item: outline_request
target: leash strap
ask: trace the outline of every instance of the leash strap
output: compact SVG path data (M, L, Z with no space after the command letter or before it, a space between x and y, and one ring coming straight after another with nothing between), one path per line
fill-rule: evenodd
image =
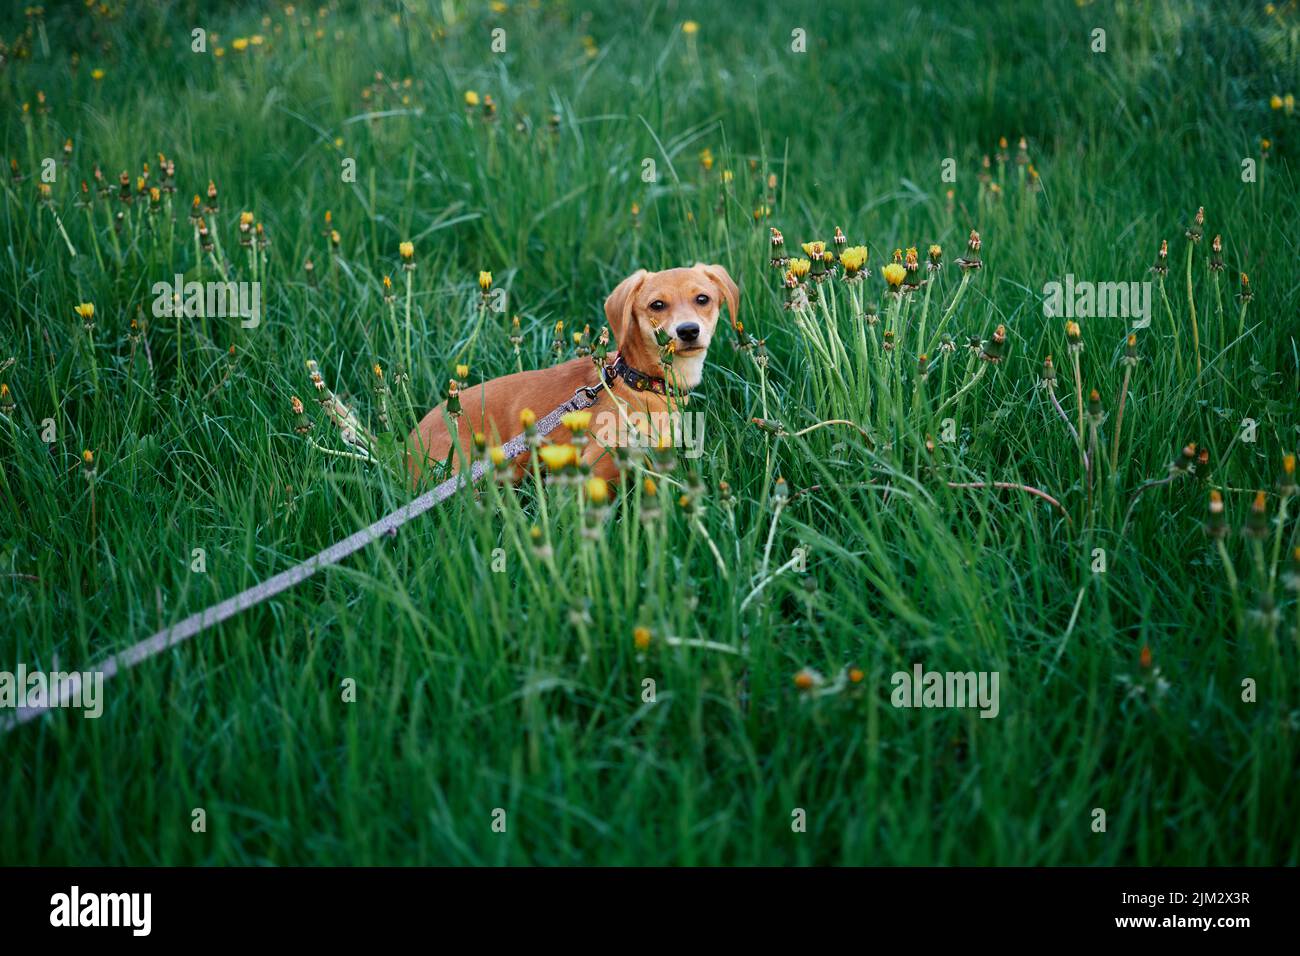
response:
M468 480L461 474L455 475L370 525L300 563L221 602L196 613L105 660L98 669L106 680L294 586L310 577L321 569L335 564L383 536L395 536L401 526L440 504L465 485L471 485L481 479L488 466L482 459L473 462ZM82 673L74 670L59 685L57 692L58 702L39 707L18 707L14 715L0 722L0 734L36 718L55 707L66 707L79 691ZM569 412L583 410L595 404L599 387L583 386L570 399L536 422L537 435L546 436L560 426L562 417ZM526 433L519 433L502 446L507 460L514 460L528 449Z

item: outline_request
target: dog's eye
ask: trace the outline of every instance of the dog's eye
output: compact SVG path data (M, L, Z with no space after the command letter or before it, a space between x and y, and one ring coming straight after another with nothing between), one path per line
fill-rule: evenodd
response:
M664 310L667 307L664 301L656 299L649 304L649 308L653 311L659 312Z
M696 296L696 300L697 304L703 306L709 304L711 298L706 294L702 293Z

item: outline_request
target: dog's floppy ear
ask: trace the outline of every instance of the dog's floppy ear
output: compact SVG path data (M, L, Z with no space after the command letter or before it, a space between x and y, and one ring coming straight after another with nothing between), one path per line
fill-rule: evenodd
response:
M640 288L648 274L646 270L639 269L620 283L606 299L604 308L611 332L620 348L624 347L624 334L631 316L634 295Z
M727 304L730 312L731 323L734 329L739 321L738 312L739 291L738 287L724 266L717 264L696 263L694 268L700 270L714 285Z

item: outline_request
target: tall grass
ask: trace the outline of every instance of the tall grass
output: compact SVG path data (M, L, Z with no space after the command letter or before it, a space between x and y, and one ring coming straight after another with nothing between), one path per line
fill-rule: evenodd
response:
M101 720L57 713L7 735L0 838L4 863L1295 863L1297 601L1289 570L1297 510L1277 489L1297 428L1295 136L1300 117L1268 102L1299 87L1295 5L1233 13L1211 3L1000 5L957 10L864 5L724 11L450 3L388 6L135 8L108 16L52 5L40 23L4 13L3 144L23 178L5 180L0 361L13 406L0 417L0 667L89 667L145 635L311 555L409 498L399 444L465 362L471 383L572 355L572 333L604 326L603 297L632 269L721 261L741 285L743 336L721 333L690 409L705 414L705 455L638 456L607 506L570 481L487 482L311 582L112 680ZM1153 313L1128 364L1125 320L1045 318L1042 286L1067 274L1094 281L1154 281ZM263 282L262 324L154 318L152 283L219 276ZM891 707L889 675L919 662L934 670L1000 672L1001 715ZM792 307L769 240L776 226L793 256L838 227L870 253L863 282L800 280L809 307ZM365 462L318 403L307 360L375 441ZM880 277L894 250L917 247L927 285L895 298ZM159 152L176 164L176 194L138 195L143 162L160 185ZM188 210L218 187L206 253ZM479 270L508 294L504 313L481 309ZM270 246L240 246L240 212L262 224ZM973 228L982 239L978 272L957 267ZM45 156L59 171L44 202L37 187ZM1212 237L1223 235L1224 272L1210 270ZM1224 500L1224 538L1208 507L1212 490ZM924 273L930 244L943 247L943 269ZM207 29L205 54L190 52L193 27ZM793 29L807 31L808 53L791 52ZM1167 239L1168 274L1148 271ZM1204 206L1202 240L1185 236ZM72 309L95 303L91 328Z

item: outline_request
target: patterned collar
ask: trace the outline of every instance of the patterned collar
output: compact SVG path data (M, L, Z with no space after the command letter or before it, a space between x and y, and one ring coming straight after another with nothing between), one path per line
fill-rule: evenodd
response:
M620 353L613 363L604 367L605 384L612 385L615 380L621 377L634 391L649 391L662 396L667 396L667 386L664 378L650 376L633 368L627 364Z

